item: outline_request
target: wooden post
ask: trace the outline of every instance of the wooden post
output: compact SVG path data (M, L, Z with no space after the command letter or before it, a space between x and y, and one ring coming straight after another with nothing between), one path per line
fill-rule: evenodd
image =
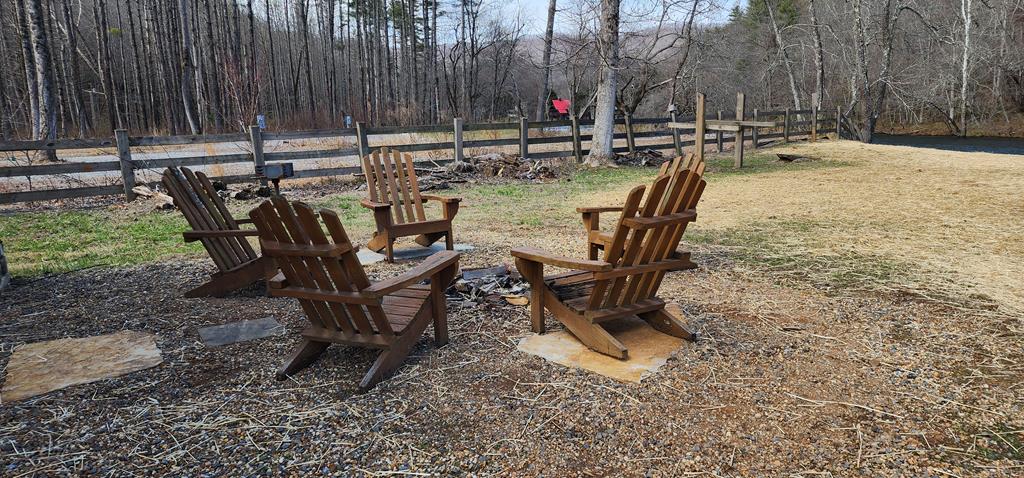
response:
M789 143L790 119L790 108L786 108L784 116L783 135L783 143Z
M720 153L723 151L723 139L724 139L722 130L717 130L716 135L717 148L717 152ZM720 109L717 112L717 119L722 121L723 117L723 113Z
M758 127L754 126L751 128L752 138L752 150L757 150L758 146ZM753 111L752 120L757 121L759 116L757 107Z
M520 136L520 158L528 158L528 134L529 130L528 123L528 118L524 117L521 117L520 120L519 132Z
M573 149L576 162L581 164L583 161L582 154L581 135L578 117L574 112L571 117L572 127L571 125L573 140Z
M370 154L370 150L368 144L368 140L365 125L361 122L356 122L357 142L357 148L360 156L359 160L361 161L362 157L366 156Z
M629 153L635 153L635 143L633 130L631 120L631 114L627 112L624 115L624 120L626 132L627 145Z
M705 135L705 95L699 92L697 96L695 126L695 141L694 143L695 153L699 161L703 161L704 157ZM678 138L678 130L675 130Z
M265 165L265 161L261 128L257 124L249 126L250 139L254 164L254 171L261 171ZM269 184L265 178L260 178L260 186L266 187Z
M811 125L810 142L816 142L817 138L818 111L817 102L818 96L816 92L812 94L811 117Z
M741 125L736 133L736 139L734 147L734 168L740 168L743 166L744 145L744 129ZM736 112L736 121L743 121L745 112L745 94L741 92L737 93Z
M119 129L115 131L115 137L123 182L124 190L127 201L134 201L136 197L136 193L132 190L136 184L135 180L134 165L131 158L128 131L123 129Z
M454 158L456 162L460 162L464 161L463 140L463 118L454 118Z
M674 146L677 156L682 156L682 148L679 130L675 128L670 128L673 139ZM677 122L677 109L674 104L669 107L670 117L670 121L674 123Z

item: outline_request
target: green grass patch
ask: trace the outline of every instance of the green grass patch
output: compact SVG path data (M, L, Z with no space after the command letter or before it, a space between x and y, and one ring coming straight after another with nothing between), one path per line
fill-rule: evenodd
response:
M183 243L181 233L189 228L179 211L128 213L116 210L24 213L0 216L0 236L5 242L12 273L18 276L32 276L102 265L121 266L161 260L176 256L203 257L205 253L199 243ZM579 223L576 207L592 202L587 196L649 183L657 173L657 168L620 167L595 169L578 169L551 183L466 184L438 194L463 197L465 201L459 217L461 227L510 225L539 229ZM374 228L373 214L358 203L364 193L351 191L309 201L314 208L330 208L340 215L350 236L367 238ZM791 164L775 161L773 155L759 153L751 155L747 166L739 172L731 170L731 157L724 155L710 157L710 181L739 174L836 166L834 162L814 162ZM769 228L761 231L727 231L705 240L727 244L747 241L744 237L754 234L750 240L771 242ZM771 267L782 269L799 267L806 258L774 255L769 258ZM243 217L254 204L231 201L228 206L236 217ZM428 217L441 217L437 204L427 203ZM610 198L597 199L602 204L615 203ZM854 280L839 275L835 281ZM785 228L793 229L796 224L787 224Z
M844 161L826 160L816 160L801 162L785 162L779 160L775 153L761 151L754 153L748 151L744 155L744 166L738 170L734 166L734 156L730 153L719 153L706 156L707 168L708 173L706 173L709 182L729 177L768 173L780 171L798 171L846 167L852 164Z
M823 243L815 231L842 226L822 221L777 220L779 221L753 223L746 227L721 230L708 230L696 227L687 231L686 242L724 247L730 251L730 257L750 268L769 272L784 280L808 283L823 290L872 290L882 286L906 283L913 274L913 266L882 255L869 255L843 250L832 245Z
M183 217L177 212L154 212L131 218L119 218L117 214L104 211L73 211L63 212L24 213L0 217L0 239L3 237L11 273L17 276L30 276L60 272L101 265L117 266L141 263L177 255L201 254L203 248L198 243L184 244L180 234L187 227Z

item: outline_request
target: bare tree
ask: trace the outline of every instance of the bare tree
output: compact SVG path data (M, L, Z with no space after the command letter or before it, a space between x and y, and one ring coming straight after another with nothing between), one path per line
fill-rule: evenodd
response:
M549 1L542 59L542 74L541 91L538 100L536 114L536 120L541 121L545 119L548 106L548 99L550 88L551 56L557 0L549 0Z
M619 0L601 0L600 28L597 40L600 63L600 67L594 118L594 125L590 151L584 163L592 167L611 164L614 156L613 147L616 98L616 79L619 56L618 46L619 42Z

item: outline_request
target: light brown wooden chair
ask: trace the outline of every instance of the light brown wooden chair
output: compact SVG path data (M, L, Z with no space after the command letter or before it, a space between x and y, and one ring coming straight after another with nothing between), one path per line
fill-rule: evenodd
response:
M534 248L519 248L511 250L518 269L531 285L531 313L532 331L544 333L544 309L548 310L582 342L595 351L622 359L628 356L627 348L600 325L604 322L629 316L637 316L649 322L655 329L670 335L692 340L694 336L679 320L664 311L665 302L655 296L667 271L679 269L689 263L689 259L675 251L688 223L696 219L696 212L683 206L696 203L704 187L704 180L693 171L684 170L678 175L660 175L651 186L646 200L641 207L645 186L638 186L629 193L616 228L601 260L581 260L559 256ZM567 273L544 277L544 266L574 269Z
M605 249L612 241L612 233L602 231L600 227L600 213L605 212L619 212L623 211L623 206L612 206L608 207L579 207L576 212L581 213L584 226L587 233L588 251L588 257L593 260L597 259L601 251ZM660 168L659 175L677 175L686 170L691 171L702 177L705 169L705 162L689 152L685 155L676 157L672 161L663 163ZM682 205L687 209L696 209L696 203ZM697 266L691 263L685 269L691 269Z
M162 183L193 230L182 233L186 242L200 241L218 269L209 282L187 292L186 297L214 296L221 297L234 290L245 287L259 280L270 277L276 272L272 262L256 253L245 237L258 235L254 229L241 229L240 224L250 223L248 219L235 220L205 174L185 168L171 167L162 174Z
M368 198L361 200L362 206L373 210L377 230L366 246L376 252L386 250L387 262L394 262L393 243L399 237L416 236L415 241L426 248L442 237L446 238L446 249L453 250L454 244L452 222L458 211L461 198L421 194L411 155L383 148L379 152L375 152L362 158L362 168L367 181ZM442 204L442 219L426 220L423 201L435 201Z
M310 324L302 333L302 342L279 369L278 377L282 379L309 365L332 343L380 349L381 353L358 386L364 392L391 374L402 364L425 329L432 321L436 345L442 345L448 342L445 290L457 275L459 254L453 251L443 251L433 254L417 266L394 278L376 283L370 283L356 255L357 247L353 246L338 217L332 210L321 210L319 214L331 238L325 235L312 208L300 202L288 203L284 198L274 197L249 213L260 234L260 244L264 254L273 258L282 271L284 279L271 281L271 296L297 298ZM420 284L429 278L429 285Z

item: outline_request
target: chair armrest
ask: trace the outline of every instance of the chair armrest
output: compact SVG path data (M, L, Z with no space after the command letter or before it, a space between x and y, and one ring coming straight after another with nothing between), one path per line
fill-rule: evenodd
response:
M404 273L390 279L375 283L361 291L362 294L371 297L379 298L419 282L440 272L458 262L460 256L458 252L445 250L435 253L416 266Z
M622 211L624 207L618 206L608 206L604 207L580 207L575 210L579 213L592 213L611 212L615 212Z
M281 243L277 241L267 240L260 240L261 250L267 255L274 256L309 257L334 258L341 257L341 255L354 249L350 244L327 244L309 245Z
M258 231L254 230L218 230L214 231L187 231L183 232L183 237L185 242L191 242L203 239L214 238L241 237L258 236Z
M379 209L387 209L391 207L391 203L382 203L374 202L364 198L359 202L362 206L368 209L378 210Z
M515 257L526 260L564 268L576 269L595 272L608 271L613 269L613 265L604 261L576 259L552 254L546 251L534 248L525 247L523 248L515 248L510 253Z
M691 209L683 212L659 217L636 217L623 219L622 224L634 229L649 229L662 226L692 222L697 218L696 211Z
M421 195L421 198L425 200L446 203L456 203L460 202L463 198L455 197L449 197L434 195Z

